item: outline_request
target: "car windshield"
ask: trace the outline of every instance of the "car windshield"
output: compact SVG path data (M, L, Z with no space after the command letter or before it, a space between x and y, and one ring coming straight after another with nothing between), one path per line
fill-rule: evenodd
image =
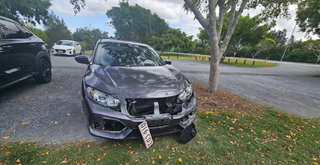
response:
M56 45L60 45L69 46L73 46L73 42L71 41L58 41Z
M152 49L146 46L137 45L124 43L100 43L97 48L94 63L109 66L160 66L164 65L164 62L160 56Z

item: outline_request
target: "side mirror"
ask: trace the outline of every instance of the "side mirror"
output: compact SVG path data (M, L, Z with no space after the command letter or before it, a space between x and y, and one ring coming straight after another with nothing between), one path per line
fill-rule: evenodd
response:
M171 61L167 60L165 60L165 64L171 65L173 63Z
M74 57L77 62L79 63L86 64L90 64L90 62L87 56L85 55L78 55Z

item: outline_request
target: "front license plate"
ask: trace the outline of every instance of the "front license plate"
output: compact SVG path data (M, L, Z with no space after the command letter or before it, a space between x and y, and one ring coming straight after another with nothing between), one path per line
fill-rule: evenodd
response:
M63 53L63 51L58 51L58 53Z
M142 136L147 149L153 144L153 142L151 134L146 121L145 121L138 126L138 127Z

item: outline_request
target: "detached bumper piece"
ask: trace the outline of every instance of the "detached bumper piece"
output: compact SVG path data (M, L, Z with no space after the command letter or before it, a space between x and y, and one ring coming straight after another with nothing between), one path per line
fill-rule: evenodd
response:
M180 137L179 141L184 144L185 144L193 139L197 134L196 129L194 123L192 123L192 124L183 130Z
M179 141L184 144L188 142L196 136L196 132L195 125L193 124L196 118L195 113L197 106L196 96L194 94L189 101L181 104L173 103L176 100L172 98L156 99L149 99L148 102L142 102L139 99L135 105L131 103L130 105L121 105L121 110L117 111L97 104L91 100L85 97L83 101L83 108L87 118L89 131L92 135L112 139L132 139L141 138L141 134L137 126L146 120L152 137L175 133L182 132ZM127 102L124 98L121 103ZM155 101L152 106L151 106L151 101ZM153 108L150 112L151 107Z

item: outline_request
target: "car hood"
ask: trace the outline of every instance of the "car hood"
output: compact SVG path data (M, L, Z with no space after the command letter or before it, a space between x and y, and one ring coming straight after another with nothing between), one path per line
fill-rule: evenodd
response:
M126 98L157 98L174 96L180 94L185 87L187 82L185 77L176 69L173 67L168 65L164 66L142 67L111 67L113 66L102 67L102 66L93 64L89 66L89 68L84 78L85 83L90 86L106 93L116 96Z
M74 47L72 46L59 45L55 45L54 44L53 49L71 49Z

